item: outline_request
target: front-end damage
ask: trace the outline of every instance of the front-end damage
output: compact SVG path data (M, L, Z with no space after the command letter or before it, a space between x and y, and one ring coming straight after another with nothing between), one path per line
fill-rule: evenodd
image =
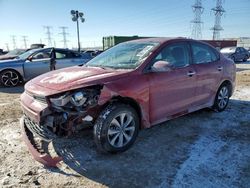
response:
M21 119L21 126L23 138L31 153L36 160L46 166L56 166L59 161L60 163L61 157L57 157L53 158L47 153L41 152L41 142L50 142L59 136L69 136L73 133L78 131L86 127L93 125L93 123L98 114L100 106L99 106L98 102L103 86L98 85L88 87L71 91L44 97L45 96L39 96L32 94L27 91L24 92L21 97L21 104L24 114L24 115ZM39 138L40 144L36 142L34 138Z

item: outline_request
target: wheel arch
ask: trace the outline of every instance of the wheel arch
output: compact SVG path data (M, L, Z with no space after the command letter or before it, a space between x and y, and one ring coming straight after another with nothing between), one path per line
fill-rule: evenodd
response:
M134 108L138 115L140 121L141 123L142 117L142 111L140 106L138 102L134 99L129 97L125 97L118 95L119 96L115 96L113 97L103 105L103 109L107 106L112 103L119 103L126 104L132 107L133 108Z
M231 81L229 80L224 80L219 86L217 90L217 92L222 85L226 85L229 86L229 90L230 94L229 96L231 97L233 92L233 85Z

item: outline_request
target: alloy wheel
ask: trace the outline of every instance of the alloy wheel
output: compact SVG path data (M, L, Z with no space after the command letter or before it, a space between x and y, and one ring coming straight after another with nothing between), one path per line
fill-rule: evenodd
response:
M120 148L126 145L133 137L135 130L135 121L132 115L124 112L115 117L111 122L108 129L108 133L107 134L109 143L114 147L119 148Z
M229 98L229 92L227 87L225 85L224 88L223 86L219 92L218 97L218 105L220 109L226 108L224 107L227 105Z
M19 77L17 73L13 71L7 71L3 73L1 77L1 80L4 85L5 86L9 87L12 86L16 86L19 82Z

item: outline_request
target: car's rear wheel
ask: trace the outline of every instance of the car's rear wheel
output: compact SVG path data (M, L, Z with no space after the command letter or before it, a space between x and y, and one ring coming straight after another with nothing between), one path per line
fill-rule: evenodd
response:
M223 84L219 89L216 95L214 103L213 108L214 109L219 112L224 111L227 106L229 101L230 93L230 88L227 84Z
M115 103L111 104L101 113L94 126L94 137L97 147L100 151L113 153L122 152L128 149L135 141L138 134L139 128L139 118L137 113L130 105L120 104Z
M247 54L243 60L243 62L246 62L248 59L248 57Z
M0 81L1 85L5 86L6 87L12 87L17 86L20 82L20 78L19 74L15 71L11 70L7 70L3 71L0 75Z

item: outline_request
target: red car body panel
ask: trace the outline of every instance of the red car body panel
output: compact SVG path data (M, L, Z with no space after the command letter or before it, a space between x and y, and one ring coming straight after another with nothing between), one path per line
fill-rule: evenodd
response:
M154 50L144 62L136 70L116 70L104 69L96 67L84 67L78 66L49 72L38 77L32 80L25 85L25 91L21 97L22 108L25 114L34 121L39 123L42 116L50 113L50 109L49 105L43 105L33 98L32 95L42 96L46 97L72 90L89 86L99 85L103 86L98 102L98 106L92 109L92 114L96 119L103 106L115 97L120 97L132 99L139 105L141 116L141 128L147 128L156 124L202 108L212 106L219 86L226 80L231 82L233 91L235 79L235 65L229 60L221 56L219 61L207 64L198 64L200 65L191 64L187 67L177 68L168 73L164 72L155 73L151 72L145 73L145 69L155 55L165 46L171 43L178 42L188 42L193 40L183 39L165 39L159 38L157 39L144 39L138 41L156 41L160 43L159 47ZM31 152L35 158L39 158L37 153L31 149ZM46 164L56 164L49 159ZM190 77L189 73L196 73ZM25 139L27 144L27 137Z

